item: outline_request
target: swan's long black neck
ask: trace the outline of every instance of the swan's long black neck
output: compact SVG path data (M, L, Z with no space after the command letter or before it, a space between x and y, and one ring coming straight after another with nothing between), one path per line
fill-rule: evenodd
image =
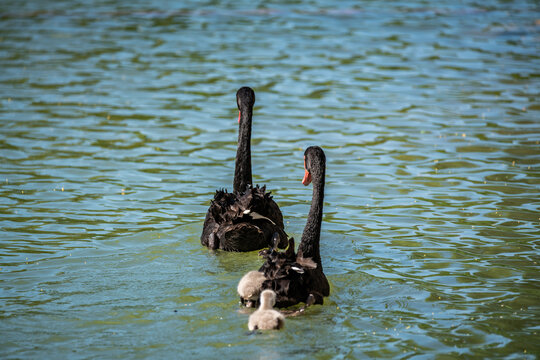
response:
M240 121L236 159L235 166L235 172L233 184L233 191L236 193L241 193L245 191L247 186L252 184L251 155L251 146L250 148L251 136L252 108L244 108L240 110Z
M324 164L317 171L312 173L313 193L312 202L308 216L308 220L304 229L298 251L298 255L306 258L310 258L314 261L322 268L320 253L320 236L323 212L325 177L325 167Z

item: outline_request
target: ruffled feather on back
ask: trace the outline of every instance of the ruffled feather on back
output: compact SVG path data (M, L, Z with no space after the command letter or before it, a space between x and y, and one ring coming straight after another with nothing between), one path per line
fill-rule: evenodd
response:
M288 248L284 251L278 251L273 248L259 252L266 260L259 270L264 273L266 279L263 283L262 290L269 289L273 290L276 294L276 307L286 307L297 304L301 302L307 302L310 294L314 297L314 303L319 304L323 304L323 297L329 295L329 287L325 275L313 260L309 258L298 257L294 249L294 239L290 238L288 242Z
M201 237L201 243L212 249L221 249L229 251L251 251L261 249L270 245L273 235L276 231L283 240L278 246L285 247L287 236L284 230L282 213L265 186L261 187L248 187L242 194L229 193L225 190L217 190L206 216Z

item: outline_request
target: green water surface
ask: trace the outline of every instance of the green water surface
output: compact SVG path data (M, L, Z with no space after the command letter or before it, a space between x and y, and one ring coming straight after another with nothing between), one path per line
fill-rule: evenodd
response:
M0 358L5 359L95 359L99 358L214 359L537 359L540 355L540 10L537 1L298 1L190 1L26 0L0 3ZM215 188L232 188L237 135L236 89L246 84L256 91L252 146L254 182L267 185L283 212L288 233L299 240L310 204L312 189L302 186L304 148L317 144L325 149L328 166L321 254L332 292L323 305L309 308L304 315L287 319L284 331L248 334L248 311L240 309L235 286L245 272L258 268L261 262L256 252L241 254L208 251L198 242L204 217Z

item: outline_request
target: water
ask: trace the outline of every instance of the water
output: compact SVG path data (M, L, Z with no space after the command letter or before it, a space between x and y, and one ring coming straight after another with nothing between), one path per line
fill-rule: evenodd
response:
M540 201L539 8L535 1L445 1L339 2L339 6L322 0L287 2L179 2L43 1L32 0L0 3L0 255L0 354L2 358L243 358L278 359L407 358L422 359L485 358L534 359L540 355L539 210ZM214 253L200 246L199 238L208 204L216 188L232 188L237 126L236 89L250 85L257 93L252 144L254 182L268 185L283 212L288 233L299 239L309 208L311 189L301 186L303 149L311 144L324 147L328 161L325 211L321 247L323 262L331 287L331 297L302 316L288 319L284 331L247 335L248 314L240 310L234 287L242 275L262 263L256 252L244 254Z

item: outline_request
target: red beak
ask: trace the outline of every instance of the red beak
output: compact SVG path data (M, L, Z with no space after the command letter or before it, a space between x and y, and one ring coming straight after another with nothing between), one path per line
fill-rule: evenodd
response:
M305 156L304 158L304 166L305 172L304 176L302 180L302 184L305 186L309 185L311 183L312 179L311 180L311 175L307 169L306 170L305 160Z
M239 111L238 119L238 123L240 124L241 116L241 112Z
M310 184L312 180L311 177L311 175L306 169L305 172L304 176L302 180L302 184L305 186L309 185Z

